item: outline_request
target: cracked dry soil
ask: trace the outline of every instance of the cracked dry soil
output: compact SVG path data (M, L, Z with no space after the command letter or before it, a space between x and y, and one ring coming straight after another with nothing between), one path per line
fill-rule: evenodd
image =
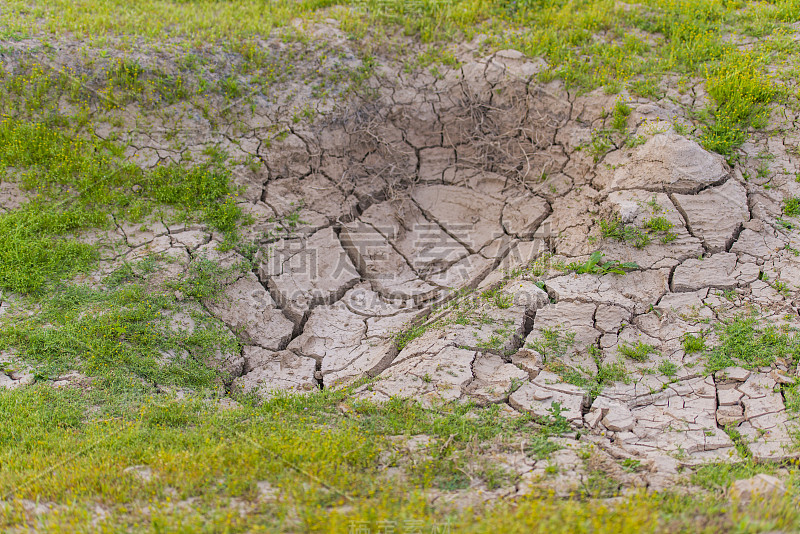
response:
M144 133L128 130L131 155L145 168L201 152L206 143L221 143L232 155L257 159L258 171L236 175L244 191L239 202L254 222L241 231L260 246L251 270L225 278L221 298L203 303L203 312L223 321L244 346L242 353L219 354L216 364L229 373L228 390L268 396L276 390L301 391L340 387L366 377L376 379L354 390L357 397L382 402L399 395L431 404L445 400L503 404L504 413L549 416L555 403L580 436L560 439L566 447L551 460L563 467L553 486L567 495L585 474L575 451L588 442L612 460L638 460L650 469L624 476L630 485L664 489L674 482L680 466L742 459L731 429L745 439L755 460L783 460L791 456L793 424L781 390L797 373L786 361L748 370L734 367L707 374L700 354L684 350L685 335L715 336L708 326L756 307L767 324L798 326L798 293L778 290L775 281L793 286L800 278L800 237L777 224L782 198L797 194L800 185L789 179L800 163L796 155L758 135L743 148L755 154L767 144L787 177L768 190L744 179L742 164L731 165L676 130L687 106L704 97L699 87L686 96L672 90L661 101L633 100L628 124L638 145L617 137L600 158L587 149L593 131L607 127L615 98L598 91L576 96L559 82L541 83L536 76L542 66L509 49L448 71L441 77L393 72L368 80L375 94L335 108L316 102L324 113L312 123L287 121L288 105L260 101L243 128L213 125L199 117L183 116L179 136L187 148L177 153L156 126ZM115 232L93 236L106 250L94 283L123 262L161 253L173 259L158 276L174 280L202 257L232 266L243 259L236 251L217 252L222 237L203 225L164 224L157 219L145 225L118 224ZM630 376L593 392L563 379L565 368L587 377L620 360ZM668 229L643 246L607 235L604 220L643 229L656 218L666 219ZM571 273L558 265L586 262L596 250L608 261L636 263L626 274ZM555 332L575 337L558 355L541 350L541 339ZM17 207L24 193L3 182L0 203L5 211ZM519 490L544 472L545 462L528 462ZM0 374L0 386L11 387L31 380L25 373ZM628 358L624 349L645 344L650 350L641 361ZM173 327L192 330L192 318L176 315ZM420 334L398 344L398 333L416 327ZM274 123L286 124L289 132L278 138L272 135ZM289 228L283 222L288 215L297 221Z

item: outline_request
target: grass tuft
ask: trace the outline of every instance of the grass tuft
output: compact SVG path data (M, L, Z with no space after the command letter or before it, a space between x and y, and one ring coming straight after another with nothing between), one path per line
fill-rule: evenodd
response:
M742 144L747 138L749 128L764 128L768 114L768 105L775 95L776 91L770 78L763 74L763 61L749 53L729 53L717 67L706 67L706 90L716 106L709 110L709 120L700 137L701 142L707 149L727 155Z
M655 347L640 341L633 345L626 343L620 344L617 349L620 354L638 362L643 362L649 359L650 354L656 353Z
M740 315L732 319L722 322L717 328L720 339L720 344L709 351L706 363L706 372L712 373L730 366L740 365L749 369L764 366L768 366L777 359L788 359L793 362L800 360L800 340L795 333L782 330L770 325L766 326L760 325L757 317L750 315Z

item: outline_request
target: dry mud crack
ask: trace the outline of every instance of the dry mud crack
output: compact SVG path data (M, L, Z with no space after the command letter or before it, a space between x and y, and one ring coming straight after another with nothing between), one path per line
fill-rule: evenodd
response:
M259 245L250 270L224 280L220 299L203 303L205 312L221 320L245 347L240 354L218 354L218 366L230 374L229 389L266 396L277 390L302 391L339 387L366 378L375 379L355 390L356 397L382 402L399 395L431 404L443 401L503 404L509 416L522 412L546 418L556 402L571 425L612 459L638 459L651 470L639 483L664 488L682 465L742 459L733 435L743 436L754 459L790 458L794 425L780 390L797 372L784 361L748 370L733 366L708 375L699 354L685 350L686 334L715 336L709 325L756 306L770 325L798 325L797 292L779 290L800 280L799 238L776 224L782 196L797 193L794 182L765 192L743 178L742 171L675 130L675 117L686 112L669 101L632 101L629 124L638 144L619 141L598 157L588 149L593 131L608 126L615 98L598 91L579 96L565 90L561 82L537 82L540 65L511 50L468 62L438 78L423 73L372 78L373 96L327 112L311 124L297 123L281 138L272 137L271 124L284 119L274 107L262 107L242 134L231 129L220 134L189 120L188 153L200 153L203 143L191 141L211 137L236 156L258 158L261 170L237 177L245 192L240 203L254 223L242 230ZM174 259L159 276L173 279L203 258L234 266L244 259L236 252L218 252L221 237L203 225L120 225L109 239L103 270L154 253ZM143 167L179 157L156 131L131 138ZM565 369L586 378L621 360L630 376L592 391L564 380ZM635 264L626 275L566 272L559 265L584 263L598 250L606 261ZM548 353L541 340L555 332L570 336L569 347ZM637 229L649 242L614 238L607 225ZM20 193L2 184L0 210L14 209ZM31 380L22 373L0 374L0 386L11 387ZM798 158L782 149L782 162L798 171ZM648 346L640 361L627 357L626 349ZM192 328L191 319L176 317L176 328Z
M469 400L479 403L506 403L510 409L545 417L557 401L568 421L616 458L636 458L664 477L677 473L677 465L739 458L726 426L745 436L756 459L779 459L789 454L791 426L778 387L780 377L795 373L781 364L749 371L735 368L704 376L702 363L682 348L683 335L703 331L703 318L731 313L753 301L766 305L776 322L783 313L796 318L795 304L769 291L759 274L778 262L783 273L800 267L800 261L782 250L792 238L776 230L770 219L753 213L747 182L720 157L675 131L667 118L671 111L649 103L632 107L639 134L648 138L641 146L617 148L596 162L583 145L614 100L596 94L575 97L557 83L541 84L531 80L537 66L509 50L468 64L439 80L412 77L399 87L378 86L378 100L289 138L271 150L270 179L253 208L280 213L293 191L303 191L299 234L273 243L261 257L257 276L269 293L249 282L260 301L284 311L272 319L241 299L245 327L271 340L245 351L245 372L234 385L266 394L273 388L309 389L342 385L367 376L377 379L356 391L359 397L380 401L399 395L427 402ZM575 344L559 363L589 374L622 357L617 348L645 343L654 350L647 363L626 362L642 369L630 382L608 385L596 398L550 371L545 356L529 348L547 330L574 332ZM533 260L583 261L597 249L609 260L638 264L628 275L563 274L545 264L536 284L525 267ZM642 246L601 237L597 214L639 227L658 216L668 220L671 238ZM505 304L463 298L459 290L499 291L510 300ZM394 337L410 324L432 326L398 351ZM738 290L734 301L722 299L720 290ZM470 319L453 320L468 305ZM658 372L674 363L674 377ZM225 291L235 299L240 281Z

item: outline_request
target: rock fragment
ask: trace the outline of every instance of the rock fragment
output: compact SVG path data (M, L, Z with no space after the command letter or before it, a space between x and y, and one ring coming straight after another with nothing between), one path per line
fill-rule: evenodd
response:
M737 262L736 254L720 252L702 260L690 259L685 261L675 269L671 289L675 292L681 292L694 291L702 288L709 287L720 289L733 289L738 286L750 283L756 280L759 274L759 268L754 264L747 263L743 264Z
M738 480L734 481L729 490L729 496L733 499L742 502L748 502L754 499L766 499L780 497L786 493L786 488L783 482L779 479L773 476L762 473L748 479Z
M713 253L725 251L730 247L742 226L750 217L745 187L734 180L728 180L724 185L707 189L695 195L674 195L677 207L686 216L689 229L692 234L702 239L707 251Z
M674 133L661 133L653 136L643 145L637 148L630 159L613 170L604 170L598 178L598 183L610 190L635 189L687 194L696 193L708 186L720 184L728 178L730 172L723 158L717 154L713 154L703 149L697 142Z
M286 318L281 310L277 308L271 296L258 281L254 274L248 272L239 279L225 288L219 298L207 299L205 303L210 312L225 323L232 331L237 332L244 343L257 345L270 350L282 350L291 338L294 324Z
M249 346L244 348L245 367L243 375L233 380L232 384L235 389L243 393L255 392L262 397L268 397L276 391L311 391L317 388L317 381L314 377L316 362L311 358L299 356L288 350L273 352L260 347Z

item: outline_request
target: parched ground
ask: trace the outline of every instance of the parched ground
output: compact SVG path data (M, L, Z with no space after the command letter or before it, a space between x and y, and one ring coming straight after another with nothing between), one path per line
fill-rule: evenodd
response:
M432 2L82 2L14 0L0 10L0 525L2 531L291 532L793 532L800 529L797 507L800 328L800 96L797 85L800 7L794 2Z

